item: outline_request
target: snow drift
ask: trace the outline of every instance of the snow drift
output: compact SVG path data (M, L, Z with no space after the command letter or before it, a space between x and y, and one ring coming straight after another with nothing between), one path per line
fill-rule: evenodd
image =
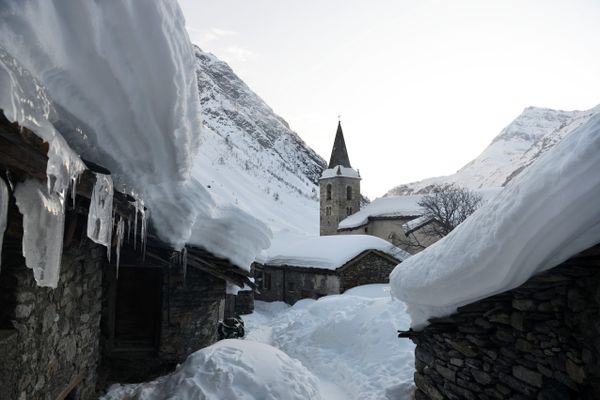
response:
M600 117L598 113L560 142L514 179L492 200L483 206L449 235L396 267L390 276L393 295L407 303L413 327L422 327L430 317L450 314L460 306L519 286L534 274L552 268L573 255L600 242Z
M299 361L292 359L281 351L268 345L250 341L227 339L192 354L171 374L148 383L129 385L114 385L102 399L107 400L128 399L151 400L176 399L219 400L226 399L253 400L278 400L283 399L294 400L321 400L317 387L317 380Z
M140 2L134 1L72 2L32 0L7 0L0 5L0 107L9 119L31 129L50 145L48 171L49 182L55 182L53 191L62 193L62 201L69 185L84 168L78 155L110 169L116 190L124 191L144 200L151 213L151 222L160 238L178 248L187 242L202 246L244 268L249 268L252 254L267 246L270 234L265 226L236 207L219 208L203 185L189 175L200 145L201 127L194 52L186 32L183 16L175 0ZM219 235L219 240L213 240L212 233L200 228L211 224ZM240 245L247 251L241 256Z
M325 296L318 300L306 299L299 301L292 307L280 302L268 303L257 301L254 313L243 317L246 323L247 339L273 345L300 361L321 380L321 393L323 398L329 400L347 399L364 400L398 399L407 400L412 398L414 366L414 344L407 340L399 340L395 331L408 329L410 322L404 303L391 298L388 285L376 284L352 288L341 295ZM338 387L336 391L329 389L331 385Z

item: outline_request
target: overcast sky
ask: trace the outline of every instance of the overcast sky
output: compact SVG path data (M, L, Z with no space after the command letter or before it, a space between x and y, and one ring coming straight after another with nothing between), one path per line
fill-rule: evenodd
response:
M519 0L486 1L318 0L180 0L192 42L229 63L236 73L283 118L311 147L328 161L340 113L351 163L361 171L363 193L372 199L382 195L395 185L434 176L451 174L478 155L502 129L530 105L568 110L590 108L600 103L600 0L533 1Z

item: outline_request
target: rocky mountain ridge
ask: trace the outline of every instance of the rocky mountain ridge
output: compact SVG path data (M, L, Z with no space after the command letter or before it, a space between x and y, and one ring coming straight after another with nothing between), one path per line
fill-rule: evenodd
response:
M554 110L546 108L528 107L513 121L508 125L494 138L489 146L477 157L452 175L430 178L420 181L399 185L387 192L385 196L417 194L428 193L433 185L451 183L471 189L479 189L504 186L523 170L575 129L589 120L593 114L600 113L600 105L589 110L583 111L570 111Z

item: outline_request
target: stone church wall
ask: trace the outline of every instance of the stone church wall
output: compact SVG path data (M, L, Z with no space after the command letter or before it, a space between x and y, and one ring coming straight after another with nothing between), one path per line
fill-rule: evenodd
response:
M340 294L351 288L361 285L379 283L389 283L389 275L394 268L398 263L382 257L374 253L370 253L360 259L352 264L339 270L340 284Z
M333 235L337 234L337 228L340 222L348 216L347 209L350 206L352 210L351 214L358 212L360 208L360 179L338 176L340 177L328 178L320 180L320 235ZM349 185L352 189L352 200L347 200L346 190ZM331 200L327 200L327 185L332 184ZM331 214L327 216L327 207L331 208Z
M463 307L450 317L436 320L422 331L408 334L416 344L415 359L416 372L414 377L417 388L415 399L600 399L600 246L589 251L533 278L518 288Z
M427 225L411 233L408 239L404 232L402 225L415 218L413 217L400 218L402 217L387 218L383 217L379 218L375 217L370 219L367 224L356 228L340 231L339 234L366 234L378 237L388 241L400 248L412 254L420 252L424 249L409 244L412 243L418 243L425 247L428 247L440 239L430 232Z
M86 239L65 248L62 258L60 281L56 289L38 287L34 280L32 270L28 269L22 256L20 239L5 237L2 255L2 265L0 275L0 288L2 296L0 308L4 315L0 335L0 399L15 400L55 399L72 392L80 399L94 399L99 358L99 332L102 265L106 249L97 245Z

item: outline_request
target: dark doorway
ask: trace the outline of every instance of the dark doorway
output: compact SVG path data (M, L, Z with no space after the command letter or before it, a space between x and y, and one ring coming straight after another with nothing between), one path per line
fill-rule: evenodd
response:
M119 272L119 277L116 283L117 288L116 292L115 317L114 344L117 349L156 349L158 345L161 315L162 269L156 268L122 267Z

